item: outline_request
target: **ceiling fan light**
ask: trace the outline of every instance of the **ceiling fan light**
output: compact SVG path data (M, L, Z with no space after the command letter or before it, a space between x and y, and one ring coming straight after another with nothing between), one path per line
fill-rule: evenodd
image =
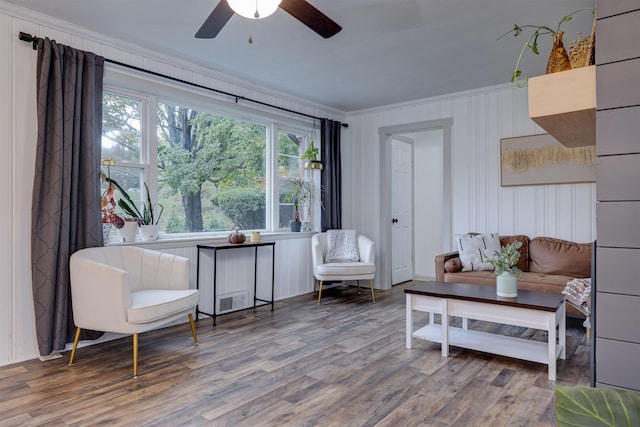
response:
M274 13L277 9L281 1L282 0L227 0L228 4L234 12L244 17L251 19L259 19L264 18Z

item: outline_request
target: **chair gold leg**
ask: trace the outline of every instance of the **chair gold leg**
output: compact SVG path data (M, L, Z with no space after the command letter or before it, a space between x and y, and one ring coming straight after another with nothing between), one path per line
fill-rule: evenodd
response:
M587 328L586 329L586 338L588 341L591 337L591 328L589 327Z
M370 279L370 286L372 298L373 303L375 303L375 297L373 285L373 281L374 280Z
M138 334L136 333L137 334L133 334L133 379L137 379L138 378L137 373L138 351Z
M320 304L322 288L323 284L323 282L321 279L319 287L318 299L317 304Z
M193 319L193 317L191 313L189 313L189 317L191 328L192 333L195 346L198 346L198 344L195 326Z
M81 328L77 327L73 346L69 361L68 366L72 366L77 347L77 343L78 344L81 331Z
M314 282L314 286L313 291L315 294L317 285L317 280L315 276L313 278Z

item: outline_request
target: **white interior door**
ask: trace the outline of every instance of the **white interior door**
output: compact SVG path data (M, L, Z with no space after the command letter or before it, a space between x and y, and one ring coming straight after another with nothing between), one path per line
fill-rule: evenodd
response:
M391 187L392 209L392 281L393 285L413 279L413 221L412 217L413 209L413 165L412 144L392 137L392 180Z

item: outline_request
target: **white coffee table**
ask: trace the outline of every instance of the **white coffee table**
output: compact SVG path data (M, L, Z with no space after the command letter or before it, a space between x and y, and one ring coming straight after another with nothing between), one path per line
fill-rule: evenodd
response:
M503 298L496 295L495 287L441 282L427 282L406 287L406 347L411 349L413 337L441 343L442 357L448 357L449 345L541 363L548 364L548 376L550 380L556 381L556 360L566 358L566 311L564 295L520 290L517 298ZM519 326L547 331L548 335L548 343L468 329L467 319L483 320L500 324ZM429 321L425 326L413 331L413 311L429 312ZM449 325L449 316L462 318L462 328L456 328ZM437 324L434 320L435 314L441 314L441 323Z

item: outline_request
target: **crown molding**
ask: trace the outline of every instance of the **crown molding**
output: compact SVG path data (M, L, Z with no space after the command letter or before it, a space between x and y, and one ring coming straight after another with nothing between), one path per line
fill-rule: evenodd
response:
M351 111L347 113L347 120L350 118L364 115L373 114L399 108L410 107L427 103L453 99L458 98L485 94L495 92L495 91L509 88L517 90L522 90L512 83L505 83L497 85L472 89L424 98L399 103L359 110Z

